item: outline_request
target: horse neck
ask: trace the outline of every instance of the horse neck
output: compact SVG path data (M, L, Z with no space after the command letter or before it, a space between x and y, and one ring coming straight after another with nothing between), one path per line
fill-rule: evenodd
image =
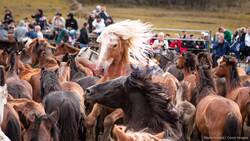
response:
M104 75L104 76L99 80L104 82L105 81L111 80L117 78L121 76L125 76L127 75L129 70L130 70L130 68L127 61L125 60L120 61L122 62L115 62L110 65Z
M233 91L241 86L237 70L236 66L234 69L232 65L231 67L232 68L227 69L226 76L225 74L226 83L227 95L231 93Z
M187 68L184 68L183 71L184 77L186 77L191 74L193 74L193 72Z
M64 70L64 72L60 73L58 79L60 83L60 84L64 83L68 81L70 81L70 72L67 72L67 70ZM70 70L69 69L69 71L70 71Z
M146 100L141 93L142 92L133 91L135 92L127 92L129 93L126 93L130 95L130 99L126 107L123 109L125 113L125 121L128 122L128 126L135 129L136 131L136 128L140 130L143 128L147 127L147 125L150 121L150 117L151 117L153 113L151 113L150 108ZM143 109L148 109L146 110L141 110ZM139 113L141 114L138 114ZM139 121L141 122L138 122Z

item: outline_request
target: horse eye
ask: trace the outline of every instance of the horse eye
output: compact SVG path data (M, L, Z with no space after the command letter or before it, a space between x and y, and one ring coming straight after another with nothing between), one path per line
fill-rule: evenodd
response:
M119 45L116 44L112 46L114 47L112 48L115 48Z

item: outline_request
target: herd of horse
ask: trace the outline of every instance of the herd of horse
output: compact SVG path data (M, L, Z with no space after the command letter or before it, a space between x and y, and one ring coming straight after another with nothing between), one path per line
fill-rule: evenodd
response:
M109 141L113 140L122 141L192 141L209 140L213 141L226 140L250 140L250 78L242 68L238 67L236 58L232 56L223 56L218 61L219 66L213 67L210 53L206 52L195 54L190 52L179 54L170 51L167 56L160 55L153 59L149 57L150 47L145 44L152 35L150 25L137 21L126 20L106 27L96 41L101 45L98 53L88 48L79 49L64 43L57 47L53 47L44 39L35 39L22 43L0 43L0 140L7 141L96 141Z

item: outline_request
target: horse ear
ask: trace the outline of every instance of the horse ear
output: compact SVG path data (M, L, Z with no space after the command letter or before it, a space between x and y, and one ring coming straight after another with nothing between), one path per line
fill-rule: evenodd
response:
M68 60L66 65L69 66L71 62L70 58L69 60Z
M59 72L58 68L54 71L56 75L57 73L58 75L58 70Z
M50 115L49 115L52 119L55 124L59 119L59 114L58 110L53 111Z
M61 63L60 61L56 59L58 65L59 65L60 67Z

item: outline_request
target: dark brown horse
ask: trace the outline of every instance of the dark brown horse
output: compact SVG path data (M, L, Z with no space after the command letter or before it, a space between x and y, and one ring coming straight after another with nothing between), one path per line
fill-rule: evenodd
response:
M226 86L227 90L226 97L232 100L233 100L239 105L243 120L244 123L246 118L249 119L250 119L250 87L245 87L241 86L240 79L237 68L237 59L234 57L228 56L224 56L220 62L218 67L216 70L215 74L219 77L225 77L226 79ZM246 124L250 129L250 121L248 120L247 121L248 122L243 124ZM244 131L244 135L249 136L250 134L250 133L245 133L248 131Z
M61 141L69 141L82 140L85 138L84 135L84 128L82 125L82 121L84 117L82 113L80 105L81 99L77 94L71 92L65 91L63 91L58 80L56 73L52 71L46 70L42 70L41 81L41 96L43 100L43 104L45 108L46 113L49 114L55 111L57 111L59 115L58 126L60 130L60 134L59 139Z
M137 71L133 71L131 75L127 77L120 77L116 79L95 85L91 87L86 90L86 96L87 100L93 101L112 108L121 108L124 112L124 121L128 128L137 131L147 128L149 133L158 133L164 131L172 137L165 137L168 138L173 138L174 140L178 140L182 137L179 125L179 121L177 111L171 103L170 97L165 89L161 86L157 84L152 83L150 79L146 79L145 76L141 76ZM141 110L146 109L148 110Z
M241 136L242 124L242 115L241 117L239 106L233 101L217 95L215 91L215 87L213 79L213 76L211 72L210 66L206 65L202 65L198 67L197 74L196 79L197 77L197 87L194 94L192 98L192 102L196 104L196 119L195 117L196 126L198 130L204 138L207 138L213 141L224 140L231 140L227 138L232 136L233 140L237 140L237 137Z
M8 66L6 75L7 79L8 92L15 98L25 98L32 99L33 95L33 91L31 86L27 81L23 80L20 79L18 75L18 65L16 57L16 52L12 52L9 56L8 61L9 66Z

